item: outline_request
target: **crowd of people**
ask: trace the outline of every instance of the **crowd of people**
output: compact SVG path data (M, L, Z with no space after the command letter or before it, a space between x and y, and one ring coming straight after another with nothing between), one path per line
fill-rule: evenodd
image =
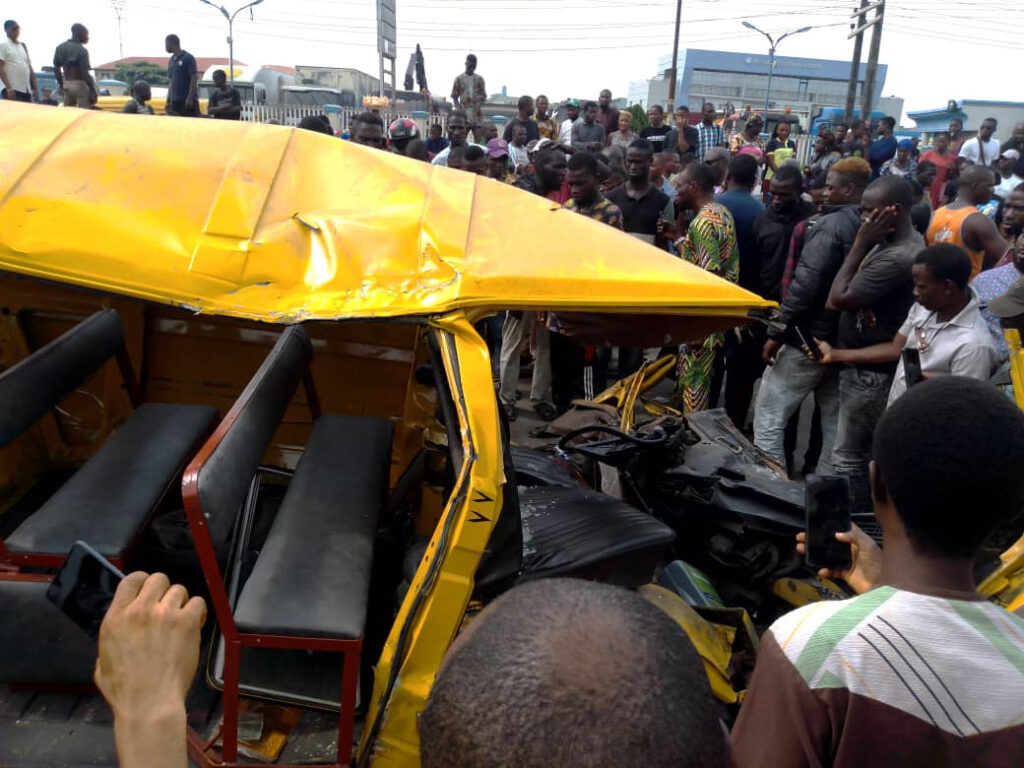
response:
M850 477L858 509L874 510L884 533L885 555L858 530L839 535L854 551L854 566L839 576L861 595L848 601L816 603L782 618L766 635L752 685L730 737L709 691L698 656L678 626L635 594L603 585L554 580L518 587L490 605L453 644L420 720L424 766L655 765L1017 765L1024 740L1019 708L1024 691L1024 624L976 595L971 565L987 533L1015 515L1024 501L1024 483L1013 469L1024 454L1024 418L1006 395L1010 355L1002 330L1024 328L1024 123L1000 144L991 117L970 137L956 119L926 147L894 137L895 119L832 125L818 133L810 158L800 158L786 121L765 138L763 116L751 113L737 132L727 132L713 103L693 122L688 107L649 106L643 128L603 90L596 101L568 101L559 122L546 96L522 96L504 131L483 119L484 83L472 54L453 85L454 112L422 136L413 120L386 122L373 110L354 117L347 133L353 143L493 179L550 200L780 304L775 320L687 342L678 348L677 405L685 414L723 405L730 418L787 474L834 473ZM96 682L113 707L122 765L155 765L154 754L183 764L184 697L195 669L204 607L162 577L133 574L124 581L103 626ZM490 347L498 398L508 421L517 418L521 351L528 346L534 357L529 399L542 419L553 420L577 398L593 398L615 374L629 376L653 350L576 345L550 313L509 312L478 326ZM53 57L65 106L90 107L97 100L81 24ZM196 60L169 34L169 115L198 115ZM33 100L32 70L15 21L7 21L0 57L5 99ZM215 119L239 119L240 101L220 72L206 112ZM800 408L810 395L814 403L810 444L801 464L794 455ZM137 82L125 111L151 114L149 86ZM924 382L915 383L905 365L905 350L917 353ZM329 122L313 115L299 127L333 135Z

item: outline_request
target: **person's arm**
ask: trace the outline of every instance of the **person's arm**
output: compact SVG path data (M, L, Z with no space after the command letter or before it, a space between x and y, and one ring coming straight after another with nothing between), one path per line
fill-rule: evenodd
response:
M842 311L859 309L870 304L874 296L869 298L850 289L864 259L870 251L882 242L893 226L898 214L896 207L890 206L884 209L876 209L867 220L862 223L850 251L846 257L832 285L827 304L829 308Z
M26 55L26 58L29 69L30 97L33 102L37 101L37 96L38 92L37 87L37 82L33 66L32 65L30 57L27 50L27 46L22 45Z
M1011 248L1002 237L993 221L987 216L979 212L968 217L963 226L964 243L971 250L984 252L982 270L991 269Z
M62 67L59 54L60 50L60 45L55 49L53 62L54 72L59 91L63 91L64 85L64 80L62 71Z
M96 84L91 73L91 66L89 58L88 50L82 47L83 55L79 63L82 76L86 82L91 94L93 104L98 100L98 92Z
M461 92L459 77L457 76L453 82L453 86L451 94L451 97L453 101L453 105L456 110L461 110L462 108L460 100Z
M589 143L590 147L593 151L598 151L605 146L606 138L606 134L604 126L601 125L595 121L596 128L599 135L598 139Z
M815 339L823 357L814 361L824 365L843 363L861 365L872 365L896 362L900 357L907 340L906 336L897 334L892 341L858 349L834 349L826 342Z
M950 366L950 374L972 378L982 381L989 381L997 362L997 357L994 346L980 343L974 343L962 347L954 354Z
M772 142L769 142L765 152L765 160L766 164L773 174L778 170L775 160L775 150L779 147Z
M476 99L478 104L483 105L486 101L487 96L484 78L479 75L475 81L477 85Z
M224 106L224 114L234 117L240 117L241 113L241 98L240 93L236 88L231 88L229 92L229 103Z
M93 680L113 711L115 743L121 768L184 768L188 765L185 700L197 667L200 648L200 631L206 616L205 602L199 597L189 597L184 587L171 584L165 575L133 572L121 582L100 628L99 653Z
M2 84L5 91L5 98L10 99L14 99L14 94L12 89L10 83L6 69L4 60L0 58L0 81Z
M963 157L973 162L975 159L969 150L972 141L976 140L970 140L964 141L959 150L958 157Z
M676 129L676 147L681 155L684 155L694 149L694 146L689 143L686 137L686 130L684 125L684 127Z
M186 107L190 109L196 102L198 78L197 64L193 56L189 55L188 64L189 88L185 101Z

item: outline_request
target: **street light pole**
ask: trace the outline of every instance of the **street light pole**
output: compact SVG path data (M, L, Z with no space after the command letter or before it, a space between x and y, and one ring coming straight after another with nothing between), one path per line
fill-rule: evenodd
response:
M798 34L810 31L813 27L805 27L785 33L776 41L770 34L760 29L748 21L742 21L743 26L760 33L768 39L770 45L769 54L769 65L768 78L765 98L764 115L765 125L767 125L770 96L772 82L775 63L775 53L778 45L787 37L794 34Z
M263 0L255 0L239 8L233 13L229 13L224 6L218 6L210 0L199 0L203 3L215 8L227 19L229 27L229 33L227 39L229 47L229 76L232 87L234 81L233 72L234 68L233 45L233 22L235 17L241 12L263 2Z
M677 0L677 4L671 66L669 78L669 91L667 99L668 112L670 116L674 114L677 80L678 51L681 19L682 0Z

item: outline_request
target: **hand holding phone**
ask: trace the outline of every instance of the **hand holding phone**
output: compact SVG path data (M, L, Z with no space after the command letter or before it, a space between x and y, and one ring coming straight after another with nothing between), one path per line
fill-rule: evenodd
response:
M851 527L850 509L851 505L849 478L844 476L810 475L805 480L806 531L805 556L807 564L816 569L823 568L836 571L849 569L852 564L852 554L850 544L836 540L835 533L849 531Z
M907 389L923 380L923 374L920 357L920 351L916 348L904 347L901 353L904 369L906 383Z
M65 561L47 590L47 598L93 638L98 637L100 627L118 586L125 577L123 573L85 542L79 541L74 544Z

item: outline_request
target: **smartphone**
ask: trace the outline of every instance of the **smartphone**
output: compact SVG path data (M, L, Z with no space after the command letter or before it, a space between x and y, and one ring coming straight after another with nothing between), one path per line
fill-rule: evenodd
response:
M98 637L99 629L120 582L124 577L123 573L85 542L77 541L69 552L66 560L47 590L47 598L93 638Z
M916 348L905 347L902 351L902 358L904 369L906 384L908 388L922 381L923 375L920 358L920 351Z
M806 534L806 564L816 569L825 568L833 570L844 570L852 566L852 553L850 545L836 540L834 534L851 530L851 494L849 478L844 476L818 475L808 475L805 482Z
M794 331L802 345L808 349L815 360L821 360L823 355L812 334L803 330L798 326L794 326Z

